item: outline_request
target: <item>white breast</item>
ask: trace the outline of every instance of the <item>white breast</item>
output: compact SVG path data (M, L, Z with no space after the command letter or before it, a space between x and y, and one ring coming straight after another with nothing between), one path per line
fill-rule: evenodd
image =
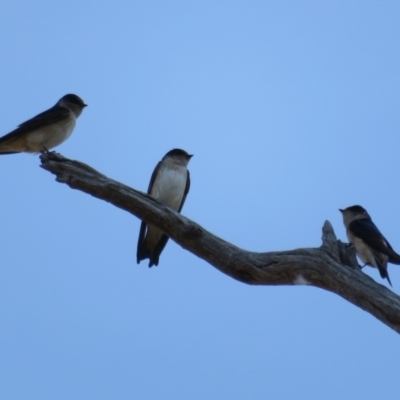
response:
M186 185L187 177L187 173L186 168L182 167L177 168L161 168L155 181L151 193L151 195L160 202L177 211L180 207L183 197Z

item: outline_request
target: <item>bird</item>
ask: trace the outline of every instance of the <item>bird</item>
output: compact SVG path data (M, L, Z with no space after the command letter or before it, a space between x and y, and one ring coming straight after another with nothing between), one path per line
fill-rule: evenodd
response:
M74 94L67 94L60 99L54 106L19 125L16 129L0 138L0 155L5 154L13 154L22 152L33 153L41 153L46 152L64 142L71 134L75 126L77 119L87 105L80 97Z
M344 225L349 242L355 246L356 253L364 264L378 269L382 278L386 278L392 287L392 284L388 272L388 263L400 265L400 255L395 252L388 241L379 230L372 220L367 211L361 205L357 205L338 210L342 213Z
M168 152L157 165L152 174L147 193L161 203L178 212L181 211L190 188L190 174L187 167L192 155L181 149L173 149ZM149 267L157 266L159 262L159 258L169 238L159 229L142 221L139 234L137 248L137 261L138 265L142 260L149 258Z

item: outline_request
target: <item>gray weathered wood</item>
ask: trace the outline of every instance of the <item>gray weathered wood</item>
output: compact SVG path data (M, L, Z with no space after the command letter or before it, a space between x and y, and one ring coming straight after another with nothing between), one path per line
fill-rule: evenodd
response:
M333 292L366 311L396 331L400 333L400 297L362 272L358 265L353 248L337 240L331 225L327 220L323 227L322 246L318 248L305 248L288 251L262 253L250 252L239 248L210 233L198 224L162 205L146 194L108 178L89 166L80 162L67 159L56 153L41 154L42 167L56 175L57 181L106 201L163 230L167 235L184 248L207 262L225 274L244 283L258 285L286 285L307 284Z

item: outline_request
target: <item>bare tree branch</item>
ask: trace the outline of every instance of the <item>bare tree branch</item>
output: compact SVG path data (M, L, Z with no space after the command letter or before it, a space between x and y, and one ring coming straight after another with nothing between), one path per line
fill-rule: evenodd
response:
M335 293L371 314L400 334L400 297L365 274L360 271L353 248L348 246L337 240L331 225L327 220L323 226L322 239L322 246L318 248L306 248L280 252L256 253L241 249L217 237L194 222L159 203L148 195L106 177L89 166L80 162L67 159L56 153L41 154L42 167L55 175L57 181L106 201L163 230L167 235L184 248L207 262L225 274L244 283L259 285L289 285L306 284L324 289Z

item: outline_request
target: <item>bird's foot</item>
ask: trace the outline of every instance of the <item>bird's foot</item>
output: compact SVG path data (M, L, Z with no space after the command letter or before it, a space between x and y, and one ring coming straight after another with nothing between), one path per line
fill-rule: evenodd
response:
M42 146L42 150L41 153L44 154L49 154L50 153L48 149L44 146Z
M50 151L47 147L43 146L42 147L42 151L40 153L44 155L57 154L59 154L54 151Z

